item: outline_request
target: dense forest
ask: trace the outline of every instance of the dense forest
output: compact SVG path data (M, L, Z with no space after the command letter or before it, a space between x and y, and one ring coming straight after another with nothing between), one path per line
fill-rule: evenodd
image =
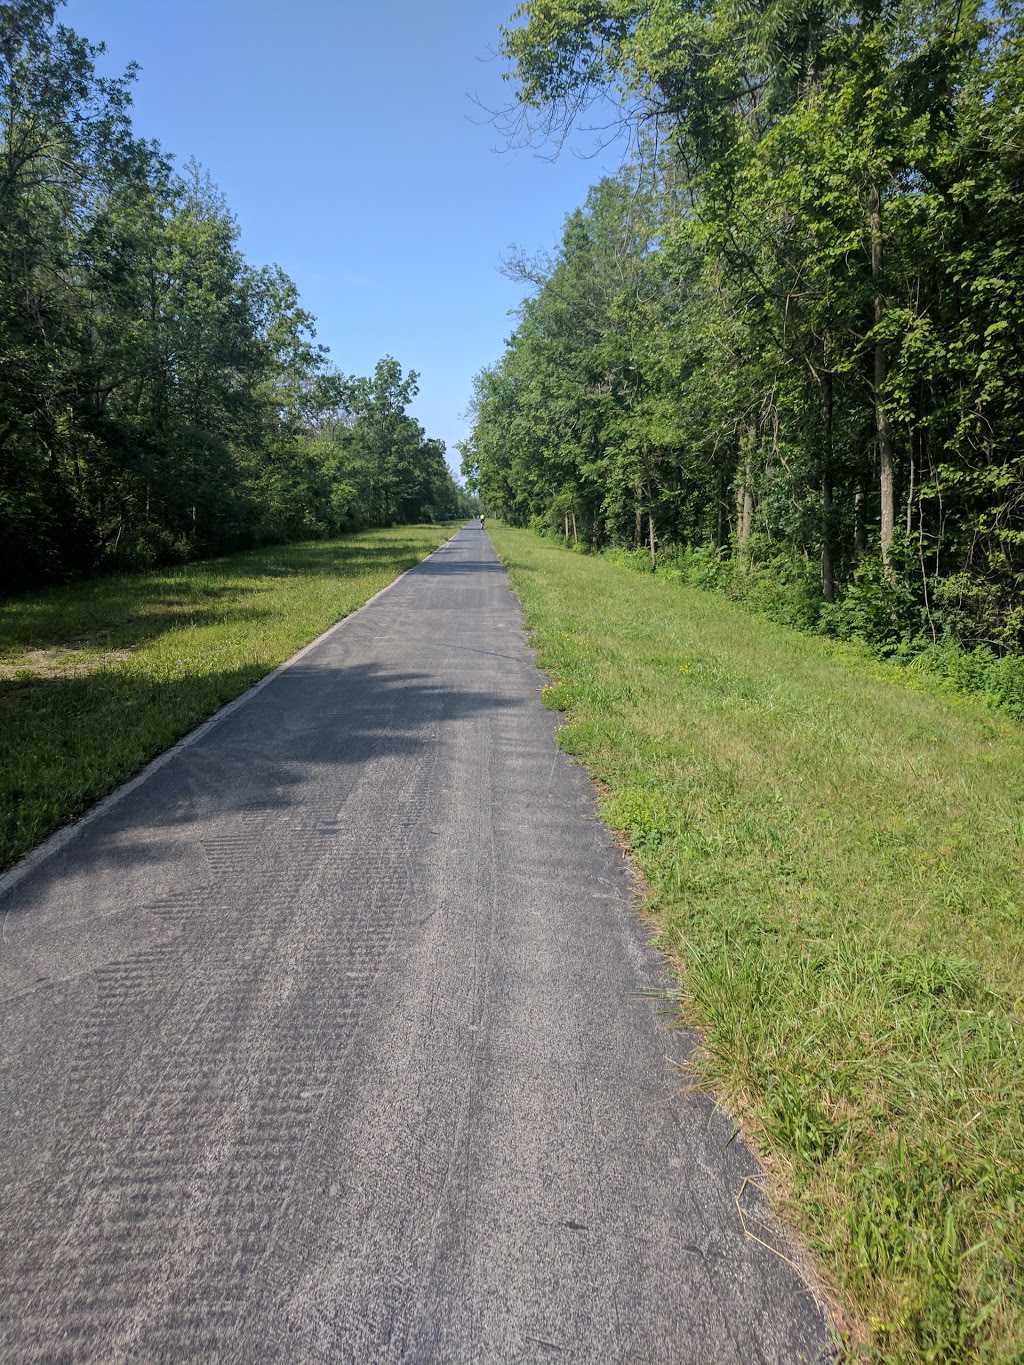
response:
M255 268L242 257L237 224L213 182L194 163L179 173L157 144L135 137L130 118L131 69L120 79L100 75L96 63L103 50L58 23L56 0L14 0L0 5L0 592L107 568L136 567L275 541L324 536L350 528L461 516L466 501L447 468L443 443L429 439L407 411L418 378L385 357L371 378L344 377L332 369L292 281L278 267Z
M1024 35L1020 7L945 0L671 0L537 0L520 6L502 36L521 134L559 143L573 127L614 117L631 135L631 153L621 173L596 185L549 260L515 255L506 265L531 288L503 357L478 376L464 468L489 509L514 523L545 527L588 549L619 546L741 593L758 593L789 619L891 648L953 643L998 656L1024 647Z

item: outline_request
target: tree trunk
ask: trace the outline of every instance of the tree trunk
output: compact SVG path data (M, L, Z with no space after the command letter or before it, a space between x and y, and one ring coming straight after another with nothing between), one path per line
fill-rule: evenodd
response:
M865 504L866 497L863 479L859 475L855 481L854 498L854 548L858 557L863 556L867 550Z
M724 475L720 472L718 482L717 511L715 542L716 549L722 547L726 541L727 511L727 497L728 487Z
M571 515L572 525L572 529L574 544L578 546L578 537L575 513L574 510Z
M821 467L821 567L823 600L830 603L834 601L834 570L832 546L832 463L833 419L833 379L830 369L829 338L826 333L823 344L824 364L822 378L823 445Z
M884 391L887 375L887 357L884 342L877 337L874 344L873 367L873 400L879 453L881 506L880 519L881 552L884 565L889 566L889 552L895 524L895 489L892 432L884 397ZM884 298L879 289L883 258L882 213L880 193L877 186L872 186L870 196L871 272L876 291L874 299L874 320L876 329L884 317Z
M652 571L656 571L656 548L655 525L653 517L649 512L648 517L650 551Z
M825 602L832 603L835 597L834 568L831 541L832 503L832 488L830 472L823 473L821 492L822 496L822 529L821 562L822 591Z
M750 426L745 428L740 438L739 480L736 492L737 530L737 551L742 552L751 533L753 514L753 497L750 485L751 475L751 452L756 436L756 427Z

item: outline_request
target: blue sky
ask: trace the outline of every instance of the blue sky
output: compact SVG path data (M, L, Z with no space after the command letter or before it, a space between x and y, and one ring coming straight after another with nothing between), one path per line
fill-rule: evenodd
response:
M134 95L134 123L139 134L156 139L182 164L193 155L211 172L240 223L243 249L253 264L276 262L294 279L336 366L346 373L369 374L378 358L389 353L422 376L414 412L431 436L443 438L454 466L473 374L499 357L523 289L500 275L498 265L512 242L534 253L556 245L565 215L584 200L588 186L620 161L614 147L589 160L595 139L584 134L554 161L525 149L510 151L473 98L492 110L510 102L511 91L495 53L498 25L511 17L513 0L104 0L67 0L60 20L110 51L103 68L120 70L133 59L142 67Z

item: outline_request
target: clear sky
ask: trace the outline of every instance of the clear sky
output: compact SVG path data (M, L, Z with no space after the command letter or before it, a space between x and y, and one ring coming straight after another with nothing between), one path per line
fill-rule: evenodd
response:
M589 160L595 139L583 135L554 161L527 150L511 150L473 98L491 110L510 103L511 87L501 79L503 64L495 55L498 25L510 18L516 0L89 0L67 0L59 20L109 49L102 69L120 71L133 59L142 67L134 92L134 121L138 134L155 139L182 164L195 155L219 185L240 224L242 246L252 264L278 263L293 279L340 371L367 375L385 353L422 376L414 412L431 436L444 439L454 468L473 374L499 357L523 289L499 274L499 262L513 241L533 254L558 243L565 215L582 202L591 183L620 162L614 147Z

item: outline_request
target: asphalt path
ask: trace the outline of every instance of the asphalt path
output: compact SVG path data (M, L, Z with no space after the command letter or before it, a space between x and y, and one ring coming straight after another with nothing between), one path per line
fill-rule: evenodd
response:
M0 1353L5 1361L369 1361L798 1362L829 1358L823 1315L748 1179L757 1171L727 1117L685 1087L686 1034L673 1028L661 970L633 904L627 864L598 817L587 774L557 750L515 599L485 533L472 525L149 770L124 793L0 882L2 1039L0 1166Z

